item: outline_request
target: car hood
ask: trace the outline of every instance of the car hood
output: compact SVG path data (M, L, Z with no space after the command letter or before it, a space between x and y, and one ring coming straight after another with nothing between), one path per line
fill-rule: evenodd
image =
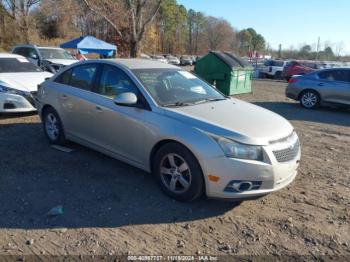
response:
M202 131L210 133L215 135L229 138L241 143L253 145L268 145L270 140L271 141L286 137L292 133L293 129L292 125L285 119L279 115L263 108L240 100L231 98L226 100L206 103L190 106L171 108L164 108L168 116L176 119Z
M43 59L50 62L54 64L63 65L68 66L66 65L70 65L74 63L79 62L78 60L68 59Z
M3 84L11 88L23 91L30 92L37 91L37 87L40 83L44 82L46 78L48 78L52 76L52 74L48 72L32 72L24 73L26 72L22 72L18 73L0 73L0 83L3 82Z

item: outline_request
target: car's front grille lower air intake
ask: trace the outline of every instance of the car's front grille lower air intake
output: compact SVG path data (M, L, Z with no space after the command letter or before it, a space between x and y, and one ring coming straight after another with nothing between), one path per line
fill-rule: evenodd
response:
M283 139L282 139L272 142L272 151L275 157L278 162L286 162L294 160L297 156L299 152L300 148L300 143L298 138L295 132L294 131L291 135Z
M273 151L275 157L278 162L287 162L295 159L298 154L300 145L298 140L294 145L288 148L280 150Z

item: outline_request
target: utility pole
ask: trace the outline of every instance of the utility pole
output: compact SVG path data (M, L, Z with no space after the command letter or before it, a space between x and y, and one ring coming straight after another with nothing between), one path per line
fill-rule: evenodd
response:
M314 60L318 60L319 51L320 45L320 37L318 37L317 47L316 54L316 59Z
M278 53L279 58L283 57L282 56L282 44L279 44L279 48Z

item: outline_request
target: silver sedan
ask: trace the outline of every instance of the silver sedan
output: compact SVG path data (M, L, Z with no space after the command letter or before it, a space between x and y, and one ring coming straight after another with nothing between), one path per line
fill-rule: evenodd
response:
M84 61L68 67L41 85L38 94L38 106L44 129L50 143L62 144L68 139L94 149L154 174L164 192L177 200L192 200L205 193L209 197L231 199L244 199L258 197L280 189L291 183L296 176L300 158L300 147L298 137L290 123L279 115L254 105L239 100L224 96L214 88L194 75L178 67L154 61L137 59Z
M350 106L350 68L334 68L332 69L328 69L322 70L309 74L301 76L295 76L290 79L286 92L286 96L292 99L300 101L300 104L304 107L310 109L316 108L322 105L343 106Z

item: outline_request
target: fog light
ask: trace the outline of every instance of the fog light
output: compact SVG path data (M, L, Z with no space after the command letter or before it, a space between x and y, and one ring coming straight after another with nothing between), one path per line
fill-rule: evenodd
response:
M236 180L229 182L224 191L229 192L234 192L241 193L246 191L255 190L259 189L261 187L262 183L262 181L248 181Z

